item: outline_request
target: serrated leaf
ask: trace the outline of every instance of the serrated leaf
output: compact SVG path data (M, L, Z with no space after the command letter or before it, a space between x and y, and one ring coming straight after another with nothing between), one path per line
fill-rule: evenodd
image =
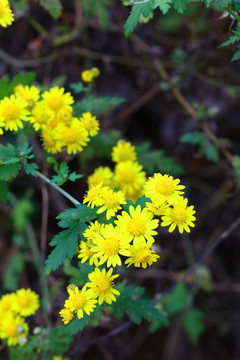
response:
M62 5L60 0L38 0L38 1L42 6L42 7L50 13L53 18L57 19L60 15L62 11Z
M85 90L84 86L82 82L77 82L79 83L71 83L69 84L70 88L74 91L74 93L78 94L84 91Z
M102 97L97 97L92 95L88 95L82 100L78 102L77 102L73 105L74 111L74 113L78 116L79 116L84 112L91 112L95 115L101 115L109 112L115 108L117 106L121 104L125 101L125 99L118 97L108 97L110 96Z
M3 181L0 181L0 201L5 202L7 201L9 188L8 187L7 183Z
M77 174L75 171L73 172L69 175L68 180L72 181L73 182L77 180L78 179L82 178L84 176L81 174Z
M91 317L84 312L84 314L83 318L79 319L78 318L77 316L73 319L70 325L71 325L70 335L74 335L81 331L89 324Z
M38 165L34 163L28 163L24 165L24 168L27 174L31 174L33 176L37 176Z
M140 19L141 15L146 18L147 18L152 11L151 5L148 1L147 3L135 5L133 6L130 14L124 26L125 32L126 37L128 37L133 31L137 25Z
M172 0L159 0L159 2L158 6L161 11L163 14L164 15L168 12L171 6Z
M97 212L98 208L93 208L93 209L84 204L80 204L75 206L77 207L75 208L71 208L66 210L58 215L57 219L61 220L58 223L59 226L65 228L71 226L71 220L76 221L84 223L89 222L97 218L98 216Z
M204 153L205 154L207 159L216 163L219 161L219 157L218 150L215 146L209 143L205 144L205 146L201 147L201 149Z
M200 335L204 332L205 328L203 324L204 313L199 309L198 308L194 308L185 313L183 319L183 327L185 331L192 343L196 345L198 342Z
M184 134L180 137L180 143L188 143L194 145L196 145L202 143L205 139L206 138L204 134L200 132L196 131L192 132L188 132Z
M174 288L170 294L166 295L160 303L166 308L167 313L171 316L176 314L186 307L189 301L189 297L187 291L186 285L182 282L178 284L174 287Z
M178 12L182 14L184 11L186 7L186 5L188 2L188 0L174 0L173 3L174 7L176 10Z

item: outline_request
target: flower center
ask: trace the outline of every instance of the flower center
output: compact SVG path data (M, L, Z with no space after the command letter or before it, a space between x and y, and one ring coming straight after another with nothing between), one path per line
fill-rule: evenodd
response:
M167 179L162 179L157 181L155 186L156 192L162 195L168 196L174 193L175 187L173 179L169 178Z
M178 225L185 223L187 219L187 213L186 209L182 208L178 209L173 209L172 212L172 216L174 220L174 222Z
M17 332L17 328L16 324L10 324L6 330L6 333L7 337L11 338L12 337L16 337L18 335Z
M18 298L18 302L21 307L26 308L31 304L31 300L29 296L27 295L20 295Z
M96 284L99 289L99 290L104 291L105 291L110 287L110 283L108 279L105 277L103 278L101 278L97 280Z
M118 254L119 248L119 240L116 238L113 237L109 237L105 239L103 243L103 249L106 255L106 256L110 256Z
M70 144L75 143L77 139L76 138L76 133L75 133L70 129L69 131L65 133L65 138L66 142Z
M139 216L134 216L129 222L127 229L131 235L135 236L139 236L145 233L146 229L146 224L144 220Z
M14 117L16 109L16 107L12 104L13 105L9 104L4 110L5 116L9 118L9 119Z
M72 300L73 307L75 307L77 309L81 309L83 307L85 300L85 298L80 294L75 294Z
M48 99L48 103L51 108L55 110L57 110L61 107L62 103L62 100L60 96L58 95L53 95Z
M38 122L41 123L46 123L48 119L48 117L49 115L45 113L39 113L36 117Z
M145 248L141 250L136 254L136 261L140 263L143 263L148 261L150 256L150 252L149 249Z
M121 181L126 184L132 184L134 181L134 173L133 173L129 171L131 169L127 169L127 170L122 172L120 175Z

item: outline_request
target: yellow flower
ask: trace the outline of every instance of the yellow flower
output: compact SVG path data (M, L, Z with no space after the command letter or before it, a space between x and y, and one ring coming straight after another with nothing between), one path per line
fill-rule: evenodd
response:
M81 263L83 263L88 260L89 260L89 264L92 265L98 266L99 264L98 259L97 259L92 256L96 253L92 251L92 247L93 245L91 240L86 241L88 242L81 241L79 248L79 252L78 257L79 258L81 259Z
M92 70L86 70L81 73L81 77L84 82L92 82L94 78L94 76L92 72L90 71Z
M93 240L96 236L96 235L100 235L103 228L104 228L104 224L99 223L97 220L95 222L90 224L87 228L83 234L83 236L89 240Z
M66 146L67 150L68 155L73 154L77 153L77 151L82 151L84 146L86 146L88 141L89 141L88 133L81 123L77 118L73 118L71 123L69 126L65 126L61 124L59 126L59 140L61 144L62 147Z
M101 196L102 192L102 183L97 184L99 185L94 186L90 186L89 190L87 192L84 197L83 203L88 203L87 206L91 206L91 208L94 208L95 206L99 206L103 204L103 201Z
M120 295L119 291L115 289L114 288L114 284L113 280L119 276L118 274L112 276L113 268L110 268L106 273L106 269L100 270L97 268L93 272L88 275L90 282L89 282L85 285L90 288L91 296L92 294L93 298L98 298L98 303L101 305L104 301L109 304L113 303L112 302L112 301L116 301L116 299L115 295Z
M30 86L23 86L21 83L14 88L14 94L22 100L24 100L28 102L28 107L31 108L39 99L40 95L40 91L37 87L33 86L29 87Z
M174 207L169 207L165 213L162 217L162 221L161 226L165 227L171 225L169 229L169 232L173 232L177 226L180 233L183 233L184 230L189 233L190 231L189 225L191 227L195 227L195 224L192 222L196 220L196 217L193 215L197 212L194 210L194 206L187 206L188 200L186 197L185 199L182 197L172 205Z
M93 137L94 136L96 136L99 131L99 121L95 119L97 118L95 116L91 116L93 115L89 112L85 113L83 113L81 118L80 119L83 125L86 129L87 130L89 135Z
M70 295L68 300L65 301L65 307L70 309L69 310L76 313L78 318L81 319L84 315L83 311L84 312L88 315L90 315L90 312L93 312L96 305L97 301L92 299L92 296L90 290L89 290L85 287L80 291L77 286L73 291L69 291Z
M0 3L0 25L4 27L6 27L9 25L11 25L14 20L14 17L8 1L9 0L1 0Z
M115 174L114 178L116 185L117 189L121 190L125 193L123 194L129 195L133 194L137 191L141 191L146 180L145 172L143 171L142 170L142 166L135 162L129 161L125 161L127 162L121 162L116 165L115 170Z
M131 205L129 208L129 213L123 210L122 214L117 216L117 220L115 222L117 226L124 234L127 237L131 240L142 240L146 239L153 243L154 241L153 235L155 235L158 233L154 229L158 227L159 219L153 219L152 221L153 215L145 207L142 211L140 205L137 206L136 209Z
M155 196L152 200L151 198L151 202L146 202L146 208L150 211L155 215L157 216L164 215L169 206L169 204L162 198L158 196Z
M55 125L53 121L53 126L55 126L60 123L64 124L68 126L70 126L73 116L72 118L72 114L73 110L71 106L67 107L69 108L61 108L58 112L56 116L55 123Z
M15 131L19 128L23 128L23 124L22 121L24 120L28 120L28 115L29 113L27 109L26 109L28 104L27 102L18 98L11 94L10 98L6 97L2 100L0 102L0 117L1 121L4 121L5 125L5 130Z
M100 74L100 70L96 67L94 67L90 70L94 78L99 76Z
M1 337L2 339L6 339L7 341L8 346L15 346L19 344L24 344L26 341L26 337L28 333L28 326L20 316L16 316L12 313L8 313L3 319L0 331Z
M19 289L18 291L17 289L15 300L13 306L14 311L15 311L20 314L19 315L24 317L29 316L33 314L38 310L39 306L39 296L35 292L30 289Z
M15 293L11 293L2 296L0 302L0 319L4 314L5 313L11 311L13 311L13 306L15 299L16 295Z
M109 188L108 187L104 187L101 194L102 200L102 204L101 208L97 210L97 213L100 214L105 211L106 211L106 219L108 220L113 216L114 216L117 211L121 209L123 204L126 204L125 196L124 196L123 192L120 191L116 192Z
M130 254L129 258L124 262L126 263L128 267L133 264L134 264L135 267L140 267L145 268L148 266L146 265L151 265L152 263L157 261L157 260L160 256L156 254L154 250L151 249L151 242L147 242L147 244L145 240L139 241L135 241L134 239L132 246L131 244L129 250Z
M179 179L175 179L171 176L167 174L163 175L159 173L155 173L153 177L149 177L149 178L144 186L144 192L146 196L152 198L156 196L160 196L163 200L165 200L170 204L171 204L176 200L180 198L180 196L185 192L181 191L186 187L182 185L179 185L180 181Z
M95 253L94 258L99 258L99 265L101 265L107 261L107 267L113 266L114 267L122 264L119 254L122 255L129 256L130 254L128 250L129 246L130 240L124 237L124 236L116 227L114 228L112 224L105 225L105 228L102 230L101 235L97 235L93 241L94 245L91 250Z
M113 188L113 173L109 167L105 167L99 166L101 167L96 168L93 174L88 177L87 182L89 186L94 186L102 182L103 186L108 186L112 188Z
M131 143L124 140L119 140L116 146L113 147L112 152L112 160L117 163L128 161L134 161L136 160L136 156L135 147L131 145Z
M64 92L64 88L55 87L48 90L50 91L45 91L42 95L43 100L44 100L46 105L48 108L56 113L62 109L64 108L67 109L71 110L71 106L70 105L74 103L74 102L73 98L69 92L65 93Z
M52 127L47 126L42 130L41 137L43 148L48 152L55 154L59 152L61 152L61 144L59 140L59 136L58 127L54 129L50 128Z
M41 101L37 103L32 110L32 114L31 115L29 118L29 122L33 123L33 126L36 131L46 128L46 126L50 124L50 123L54 118L54 112L47 108L44 102L42 101Z
M63 308L59 313L62 318L62 320L64 324L67 324L72 321L74 317L74 313L72 311L71 312L69 308Z

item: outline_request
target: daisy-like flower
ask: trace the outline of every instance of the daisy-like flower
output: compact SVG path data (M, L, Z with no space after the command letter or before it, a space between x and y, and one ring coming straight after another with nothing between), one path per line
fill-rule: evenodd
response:
M142 170L142 166L136 162L128 161L124 161L126 162L121 162L116 165L115 170L115 174L114 178L116 185L117 189L121 190L125 193L123 194L127 194L131 195L137 191L141 191L146 180L145 172L143 171Z
M91 137L96 136L99 131L99 121L95 119L97 118L94 116L89 112L86 113L83 113L80 119L81 122L88 132L88 133Z
M107 261L107 267L113 266L114 267L118 265L120 266L122 263L121 259L119 255L129 256L130 254L128 250L129 246L130 240L125 237L118 229L111 224L109 224L102 230L101 235L97 235L92 243L96 245L92 247L92 251L96 254L92 256L99 259L99 265L101 265Z
M59 124L59 140L61 144L62 147L66 146L67 148L67 152L69 155L73 153L74 154L78 152L78 151L82 151L84 146L86 146L88 141L89 141L88 132L77 118L73 118L71 123L69 126L65 126L61 124Z
M84 82L92 82L94 78L94 76L91 70L86 70L81 73L81 77Z
M71 312L69 308L63 308L59 313L62 318L62 320L64 324L67 324L72 321L74 317L74 313L72 311Z
M188 227L195 227L195 224L192 222L196 220L196 217L193 215L197 212L194 210L194 206L187 206L188 202L188 199L182 197L171 206L173 207L169 207L165 213L162 217L162 221L161 226L165 227L170 225L169 232L173 232L177 226L180 233L183 233L184 230L189 233L190 232L190 228Z
M1 331L0 329L2 339L6 339L7 341L8 346L15 346L26 342L26 337L28 333L28 326L25 322L24 319L11 313L8 313L4 318L1 325Z
M92 265L98 266L99 264L99 262L97 258L96 258L92 256L96 254L92 250L93 245L91 240L86 241L88 242L82 241L81 242L79 247L79 251L78 258L82 259L81 260L81 263L83 263L89 260L89 264Z
M24 317L29 316L33 314L38 310L39 306L39 296L35 292L28 288L29 289L21 289L17 290L15 300L13 306L13 310L17 312L19 315Z
M1 0L0 3L0 25L4 27L6 27L9 25L11 25L14 20L14 16L10 7L8 0Z
M119 140L116 146L113 147L112 152L112 161L118 163L128 161L134 161L136 160L136 156L135 147L129 142L124 141L126 140Z
M4 313L8 312L9 311L13 311L13 305L15 301L16 295L15 293L11 293L9 294L3 295L0 300L0 317L2 317Z
M156 254L154 250L151 249L151 247L152 243L148 241L147 243L145 240L138 241L134 240L132 246L131 244L129 250L130 254L129 258L125 261L125 265L126 263L128 268L132 263L135 267L139 267L146 268L148 265L152 265L152 263L157 261L157 260L160 256Z
M23 120L27 121L29 113L27 109L28 103L25 101L13 95L11 95L9 99L9 97L5 97L4 99L0 101L0 117L1 121L4 121L5 125L5 130L15 131L19 128L23 128Z
M113 173L109 167L105 167L99 166L101 167L96 168L93 174L88 177L87 182L89 186L94 186L102 182L103 186L108 186L112 188L113 188Z
M99 223L97 220L93 223L93 221L87 228L83 234L84 237L91 241L97 236L95 235L100 235L103 228L104 228L104 224Z
M87 206L91 206L91 208L94 208L95 206L99 206L103 204L102 195L102 190L103 188L102 183L99 183L99 184L95 186L91 186L87 192L84 197L83 203L87 203Z
M100 71L97 67L93 67L91 70L91 72L94 78L98 77L100 75Z
M32 108L34 105L39 99L40 95L40 91L37 87L33 86L29 87L28 85L24 86L21 83L14 88L14 94L22 100L24 100L28 102L28 108Z
M58 124L61 123L66 125L69 126L70 126L71 122L73 118L72 113L73 113L73 109L70 105L68 108L62 108L58 111L55 119L52 123L52 126L55 127L57 123Z
M29 118L29 122L31 122L32 123L35 130L38 131L38 130L46 128L46 126L48 126L54 118L54 112L50 110L50 109L46 107L44 102L42 101L39 102L38 101L32 110L31 115Z
M164 215L169 206L169 204L162 198L158 196L155 196L152 200L151 198L151 202L146 202L146 208L150 211L155 215L157 216Z
M71 106L74 102L73 98L69 92L65 93L64 92L64 88L54 87L49 90L50 91L45 91L42 95L43 100L44 100L46 105L48 108L56 113L61 110L61 109L66 108L71 110Z
M179 185L180 181L179 179L175 179L171 176L167 174L163 175L159 173L155 173L153 177L149 177L149 178L144 186L144 192L146 196L152 198L158 196L159 196L164 200L165 200L170 204L171 204L176 200L180 198L180 196L185 192L181 191L186 187L182 185Z
M119 291L115 289L114 288L114 279L118 277L119 275L120 274L112 275L113 269L114 268L110 268L106 273L106 269L100 270L97 268L93 272L88 275L90 282L89 282L85 285L90 288L91 294L94 298L98 298L98 303L101 305L104 301L110 305L113 301L117 301L115 295L120 295Z
M84 315L83 311L84 312L88 315L92 312L93 312L97 302L96 300L93 300L92 295L90 290L87 290L86 285L82 290L79 290L77 286L71 291L69 291L70 297L69 295L69 299L65 301L65 307L69 309L71 312L76 313L78 318L81 319Z
M159 219L152 219L153 215L145 207L142 211L139 204L136 209L132 206L129 207L129 213L123 210L122 214L117 216L117 220L115 220L116 225L131 242L132 239L141 241L146 239L153 243L154 241L153 235L157 235L157 231L153 230L158 227Z
M102 205L100 209L98 209L97 213L100 214L106 211L106 219L108 220L113 216L114 216L117 211L121 209L123 204L127 204L126 203L125 197L122 191L119 191L115 192L111 189L105 186L102 190Z
M59 126L54 129L48 126L47 125L42 131L41 135L42 145L45 150L50 153L55 154L59 152L61 152L61 144L59 140L59 134L58 130Z

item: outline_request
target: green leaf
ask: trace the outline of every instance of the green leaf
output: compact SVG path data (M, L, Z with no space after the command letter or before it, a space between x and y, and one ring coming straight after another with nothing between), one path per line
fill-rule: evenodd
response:
M192 132L188 132L184 134L180 137L180 143L188 143L194 145L196 145L202 143L205 139L205 135L203 133L196 131Z
M125 101L125 99L118 97L108 97L110 96L102 97L97 97L92 95L88 95L82 100L78 102L77 102L73 105L74 111L74 113L78 116L79 116L84 112L92 112L95 116L105 114L111 111L117 106L121 104Z
M82 82L77 82L79 83L71 83L69 84L70 88L74 91L74 93L78 94L84 91L85 89L85 88Z
M205 329L203 324L203 320L204 314L200 309L196 308L194 308L185 313L183 319L183 328L188 336L192 343L196 345L198 342L200 336L204 331Z
M28 163L23 166L23 167L25 170L27 174L31 174L33 176L37 176L37 171L39 168L37 164L33 163Z
M34 209L32 200L31 199L31 192L27 192L25 195L18 203L14 208L12 214L11 214L15 228L21 232L26 228L26 226L29 222L29 218L31 214L32 214Z
M210 161L212 161L216 163L219 161L219 157L218 150L214 145L209 143L209 141L207 141L206 143L205 141L205 146L201 146L200 148L202 152L206 155L206 158Z
M89 323L91 318L91 316L87 315L84 311L84 314L83 318L79 319L78 318L77 316L74 318L70 324L71 325L70 330L70 335L74 335L78 333L78 332L83 330Z
M165 15L169 10L171 6L172 0L155 0L158 2L158 6L161 11L162 11L163 15Z
M174 0L173 3L174 7L177 11L178 12L182 14L184 11L186 7L186 5L188 2L188 0Z
M59 353L63 354L67 352L68 351L73 340L73 337L69 333L69 329L66 325L62 325L55 327L52 328L48 336L50 350L54 355Z
M93 220L98 217L97 212L98 208L93 208L93 209L84 204L80 204L75 206L77 207L75 208L71 208L66 210L58 215L57 218L59 220L58 225L63 228L66 228L72 225L74 221L78 220L78 222L85 223L85 222L89 222Z
M7 201L9 188L8 187L7 183L3 181L0 181L0 201L5 202Z
M42 6L42 7L50 13L52 17L56 19L61 15L62 9L62 5L60 0L38 0L38 1Z
M148 17L148 16L152 11L151 5L148 1L147 3L135 5L132 8L131 13L126 22L124 26L125 32L126 37L128 37L133 31L137 25L140 19L141 15L146 18Z
M78 262L78 269L76 266L72 266L69 259L66 259L63 264L63 269L64 273L68 276L70 276L69 283L73 283L77 286L81 286L85 285L86 282L88 282L88 275L94 270L93 266L86 262L84 263Z
M7 265L6 269L3 274L3 286L6 290L11 291L16 291L19 287L19 279L20 275L23 271L26 258L25 254L20 252L13 255Z
M162 303L164 306L169 316L170 316L174 315L178 313L188 305L189 299L186 286L183 282L181 282L175 286L172 292L164 297L160 304Z
M11 144L7 144L7 146L0 145L0 180L3 180L7 181L12 178L17 176L18 173L21 168L21 160L18 153L17 149L12 145Z

